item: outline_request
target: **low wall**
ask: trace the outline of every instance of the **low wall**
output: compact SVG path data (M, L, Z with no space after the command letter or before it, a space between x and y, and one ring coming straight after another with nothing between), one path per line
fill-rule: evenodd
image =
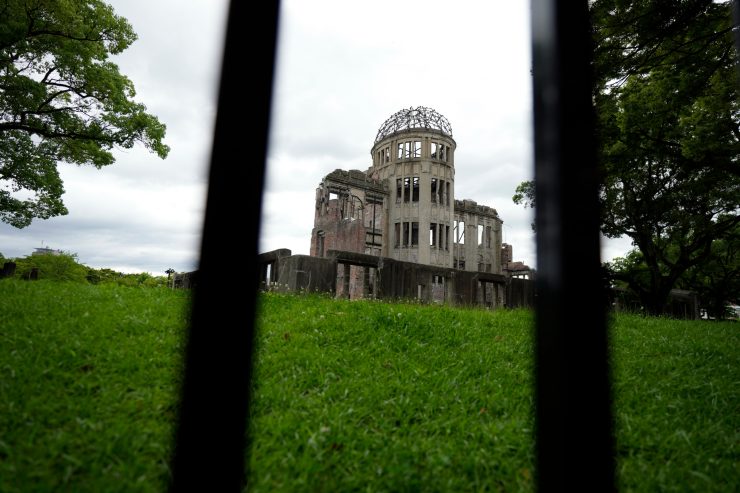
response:
M258 282L262 288L298 292L323 292L346 298L371 298L391 300L404 299L416 299L424 302L454 305L475 305L493 308L534 306L534 289L532 280L512 279L502 275L480 272L472 272L402 261L352 252L329 250L326 257L315 257L303 255L291 255L290 250L282 249L261 254L258 258L260 278Z

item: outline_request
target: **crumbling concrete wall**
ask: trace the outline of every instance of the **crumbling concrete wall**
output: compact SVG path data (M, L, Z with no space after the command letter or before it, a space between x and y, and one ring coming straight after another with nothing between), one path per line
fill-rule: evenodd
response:
M490 207L478 204L472 200L455 200L455 212L454 225L453 266L465 271L501 274L502 226L503 222L499 217L497 211Z
M312 231L310 250L310 256L324 257L329 250L340 250L381 255L384 235L384 207L387 191L383 184L359 170L346 171L338 169L324 177L316 191L314 227Z
M262 262L272 262L275 267L275 281L271 288L295 292L322 292L349 299L370 298L391 300L414 299L429 303L500 308L508 305L523 306L528 300L511 300L508 296L517 296L518 292L508 289L509 282L527 283L523 280L513 280L499 274L467 271L402 261L389 258L353 252L330 250L324 258L301 255L287 257L273 252L260 256Z

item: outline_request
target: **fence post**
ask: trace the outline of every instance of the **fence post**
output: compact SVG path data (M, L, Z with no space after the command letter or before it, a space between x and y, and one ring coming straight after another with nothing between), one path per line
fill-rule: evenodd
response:
M247 428L257 287L258 251L263 184L268 141L279 1L255 2L231 1L228 13L204 221L199 266L194 284L193 297L173 455L171 461L172 478L169 491L242 492L246 481ZM232 248L233 234L223 223L234 218L247 225L245 247L248 259L245 263L243 277L233 276L231 270L222 268L223 255ZM243 68L246 49L249 62L249 86L245 85Z
M532 0L532 42L537 244L535 381L536 451L536 479L538 491L610 492L615 490L610 385L609 377L605 304L600 271L598 192L591 71L592 47L587 0Z

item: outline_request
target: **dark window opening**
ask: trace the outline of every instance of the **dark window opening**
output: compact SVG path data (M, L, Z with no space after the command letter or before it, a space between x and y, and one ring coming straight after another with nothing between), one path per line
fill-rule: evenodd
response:
M407 177L403 179L403 202L407 204L410 200L411 194L411 179Z
M319 231L317 234L317 253L319 257L324 257L324 241L325 237L323 231Z
M402 244L404 247L409 245L409 223L404 221L403 226L403 242Z
M397 222L396 222L394 226L395 227L394 232L394 243L395 247L399 247L400 246L401 234L401 224Z
M419 223L417 222L412 222L411 225L411 246L418 246L419 227Z
M437 224L435 223L430 223L429 241L429 245L432 246L437 246Z
M432 204L437 202L437 178L432 178L431 181L431 200Z
M418 202L419 200L419 177L413 177L412 200L414 202Z
M395 181L397 181L396 198L396 203L401 203L402 199L402 180L403 179L399 178Z

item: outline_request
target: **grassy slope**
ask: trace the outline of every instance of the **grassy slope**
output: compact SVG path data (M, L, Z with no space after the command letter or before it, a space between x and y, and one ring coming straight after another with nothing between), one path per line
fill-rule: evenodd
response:
M167 478L167 465L174 414L175 378L179 369L179 352L185 323L185 292L168 290L2 280L0 284L0 492L66 491L83 492L164 491Z
M521 311L488 312L413 305L391 305L375 302L337 302L315 298L308 303L298 298L270 294L263 301L252 425L255 438L251 456L253 491L473 491L499 487L511 491L531 485L532 445L529 313Z
M740 437L740 324L729 322L683 321L623 315L617 318L613 335L614 359L613 365L618 472L622 491L656 491L727 492L740 490L738 441Z
M262 298L252 425L251 482L254 491L528 491L532 490L531 314L522 310L490 312L414 305L343 301L269 294ZM164 491L168 475L167 462L188 293L179 291L0 280L0 491ZM612 330L620 491L737 491L740 360L738 324L676 321L619 315Z

